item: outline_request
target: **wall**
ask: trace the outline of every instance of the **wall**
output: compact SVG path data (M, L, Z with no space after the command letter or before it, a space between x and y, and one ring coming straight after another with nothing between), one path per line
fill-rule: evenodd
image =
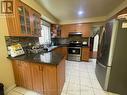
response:
M4 36L7 35L8 35L7 25L5 17L0 15L0 45L1 43L0 48L0 82L4 83L5 87L5 91L6 90L15 85L13 73L12 66L10 60L9 60L5 57L7 57L7 52L5 43L5 39Z
M8 35L8 32L6 20L5 16L4 16L0 14L0 45L1 43L0 48L0 82L4 83L5 87L6 92L7 91L13 87L14 85L15 87L15 82L13 73L11 61L6 58L7 56L7 52L5 42L5 38L3 37ZM40 7L36 2L35 4L35 0L21 0L30 6L35 9L42 14L42 17L44 17L49 21L53 23L57 23L59 21L56 19L46 11Z

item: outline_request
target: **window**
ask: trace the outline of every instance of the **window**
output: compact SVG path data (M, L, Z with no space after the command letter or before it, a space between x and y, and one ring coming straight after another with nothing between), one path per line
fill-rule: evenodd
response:
M41 33L41 37L39 37L39 40L40 44L50 44L51 42L51 34L50 30L51 24L43 20L42 19L42 23L41 28L42 28Z

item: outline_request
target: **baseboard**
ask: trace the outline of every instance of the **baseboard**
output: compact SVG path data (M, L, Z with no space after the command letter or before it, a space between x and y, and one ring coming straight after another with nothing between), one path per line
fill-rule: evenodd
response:
M8 91L10 91L16 87L16 84L13 84L13 85L9 87L4 91L5 95L8 95L6 94L10 92Z

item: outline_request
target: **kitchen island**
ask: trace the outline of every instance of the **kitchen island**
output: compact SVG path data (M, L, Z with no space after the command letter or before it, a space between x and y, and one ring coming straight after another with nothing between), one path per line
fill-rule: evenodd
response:
M22 55L14 58L10 57L7 57L12 60L13 68L15 79L16 85L19 86L29 89L33 90L40 93L44 95L60 95L65 81L65 56L61 53L59 53L54 50L53 51L45 53L32 54Z

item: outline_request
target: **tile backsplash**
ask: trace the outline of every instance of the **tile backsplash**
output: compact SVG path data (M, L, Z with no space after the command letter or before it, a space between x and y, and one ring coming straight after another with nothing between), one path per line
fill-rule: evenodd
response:
M9 46L19 43L23 46L21 47L25 47L29 45L30 44L35 45L33 44L39 43L39 41L38 37L25 37L11 36L5 36L6 45Z
M55 44L53 45L62 45L60 44L64 45L69 44L69 39L67 38L52 38L51 40L53 41L51 42Z
M78 39L72 38L74 39L70 38L52 38L52 43L54 43L54 45L68 45L70 41L81 41L82 42L87 41L85 42L89 43L89 37L80 37L82 38Z

